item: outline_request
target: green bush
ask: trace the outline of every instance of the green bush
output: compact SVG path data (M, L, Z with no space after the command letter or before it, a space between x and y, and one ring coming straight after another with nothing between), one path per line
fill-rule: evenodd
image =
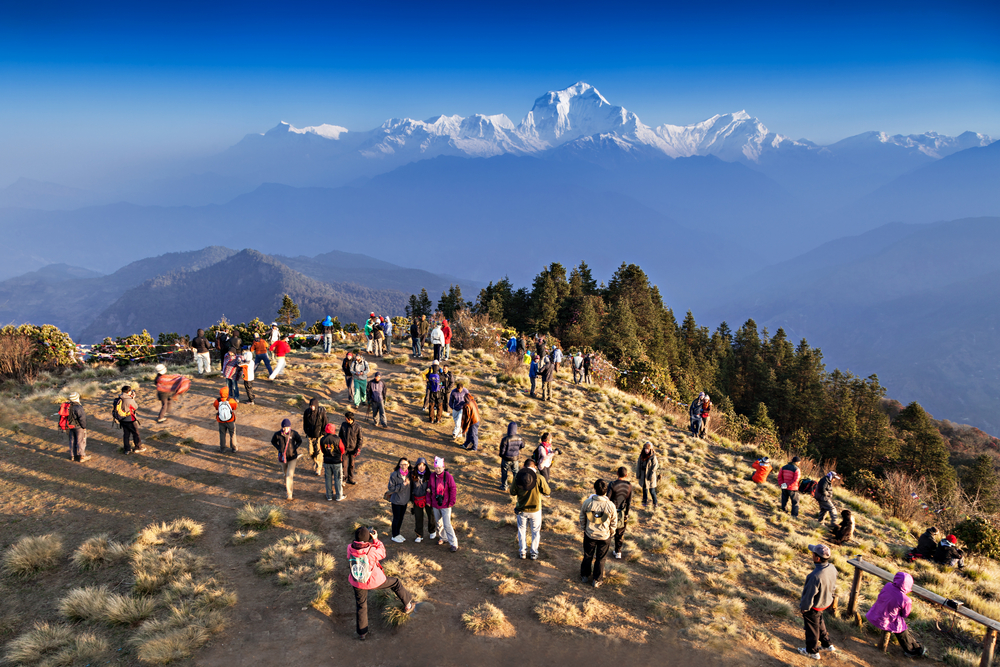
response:
M34 343L30 362L35 370L47 370L76 363L75 351L76 345L69 335L52 325L38 325L25 324L20 326L8 325L0 328L0 337L26 337Z
M992 523L981 517L972 517L965 520L956 525L953 532L967 547L969 551L994 559L1000 558L1000 530Z

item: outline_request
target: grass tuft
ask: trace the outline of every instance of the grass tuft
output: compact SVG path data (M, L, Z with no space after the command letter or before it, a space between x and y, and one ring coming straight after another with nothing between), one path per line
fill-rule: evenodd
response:
M105 586L72 589L58 604L58 608L60 615L69 620L94 621L105 617L111 597L109 589Z
M462 619L464 625L472 633L480 636L499 637L511 637L515 635L515 630L502 611L494 605L484 601L463 614Z
M205 528L202 524L188 518L180 518L173 521L151 525L140 531L135 543L140 550L155 546L173 546L192 541L203 534Z
M285 512L279 507L269 504L256 505L251 503L247 503L241 508L237 512L236 516L238 525L245 528L265 529L279 525L285 520Z
M13 640L7 645L6 660L17 665L34 665L55 667L63 665L88 664L109 651L107 640L89 632L82 632L77 628L72 628L66 625L51 625L47 623L37 622L31 629Z
M36 537L29 536L22 538L4 552L2 560L2 568L6 574L14 576L27 576L36 572L55 567L63 553L63 539L53 533Z
M83 542L79 548L72 554L71 559L76 566L82 570L96 569L117 561L127 556L131 550L129 546L110 540L107 534L102 534L90 538Z

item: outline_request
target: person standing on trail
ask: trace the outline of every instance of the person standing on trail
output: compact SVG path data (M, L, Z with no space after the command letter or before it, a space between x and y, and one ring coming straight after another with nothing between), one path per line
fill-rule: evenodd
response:
M65 419L64 429L66 433L70 450L70 459L75 462L87 462L91 457L86 455L87 435L87 416L81 402L81 398L79 393L74 392L69 395L68 400L60 409L60 426L62 427Z
M551 491L546 479L538 473L535 462L531 458L527 458L522 469L513 476L513 483L508 493L517 499L514 510L516 517L519 558L524 560L527 556L532 560L537 560L542 519L542 495L549 496ZM529 527L531 532L530 547L526 542L526 532Z
M690 419L689 431L693 437L699 437L701 430L702 401L705 396L705 392L700 392L696 398L692 402L689 408L689 421Z
M380 372L376 370L372 382L367 385L367 400L372 412L373 421L383 428L387 428L386 408L385 405L387 399L388 391L386 384L381 378Z
M611 500L606 497L607 485L603 480L597 479L593 486L595 493L588 497L581 506L579 521L583 534L583 557L580 574L582 583L591 582L594 588L599 587L603 576L603 561L609 549L609 541L617 529L617 510Z
M437 456L434 460L434 469L428 486L427 497L432 508L436 524L435 532L438 537L438 546L448 541L451 553L459 550L457 538L451 522L452 509L456 503L457 497L457 488L454 478L445 468L445 462L443 458Z
M441 329L444 337L444 341L443 360L450 360L450 353L452 337L452 330L446 318L442 323Z
M157 390L157 397L161 404L161 407L156 422L161 423L165 422L173 396L171 392L167 387L165 382L161 382L161 377L166 375L167 371L166 367L163 363L155 365L155 373L154 384Z
M442 407L445 397L445 389L442 380L438 362L434 361L427 375L425 386L425 404L427 405L429 414L429 423L440 423L441 417Z
M781 490L781 496L780 507L782 512L787 512L786 507L790 499L791 502L791 517L796 518L799 512L799 484L801 476L801 472L795 464L801 460L798 456L794 456L789 463L780 469L777 478L777 482Z
M518 471L518 466L517 462L521 452L525 445L524 441L518 434L519 423L515 422L509 422L507 430L507 434L501 439L499 447L500 467L500 487L502 491L508 491L508 472L512 480Z
M465 404L462 410L462 430L466 435L462 448L471 451L477 451L478 447L479 439L478 435L480 422L480 414L477 402L473 394L469 393L466 399Z
M415 606L412 596L397 577L387 577L381 565L380 561L386 557L385 545L377 539L377 533L373 528L359 527L355 532L354 540L347 548L347 554L349 570L349 582L353 588L356 605L356 629L359 640L365 641L369 631L367 611L368 592L372 590L390 589L400 601L404 613L408 614L412 612Z
M229 389L223 386L219 391L219 399L214 400L213 407L215 411L219 434L219 451L223 454L226 450L226 442L228 433L230 451L234 453L238 451L235 433L236 413L239 402L229 397Z
M264 363L268 375L272 374L272 369L268 352L269 345L265 340L261 339L259 334L255 334L255 339L251 347L253 353L254 371L259 363Z
M552 384L556 374L556 364L546 357L539 372L542 379L542 395L541 400L546 401L551 400Z
M303 414L303 431L309 443L309 457L313 461L316 476L323 474L322 451L320 445L320 441L325 434L328 421L326 409L319 405L319 399L314 397L310 401Z
M448 405L452 412L452 416L454 424L453 439L459 439L463 433L462 424L462 420L463 412L469 393L464 387L464 381L458 381L455 388L451 393L449 397Z
M376 320L372 324L372 335L374 354L377 357L381 357L384 355L385 339L385 333L381 322Z
M345 356L342 362L342 370L345 377L346 389L350 399L353 385L351 373L351 366L353 362L354 355L353 352L348 351Z
M355 460L360 454L363 444L363 438L362 427L354 419L355 415L351 410L344 413L345 420L341 425L339 431L339 438L344 445L347 460L346 469L346 473L347 483L353 485L356 483L354 479L355 464Z
M424 457L420 457L409 471L410 493L413 503L411 511L415 519L415 544L423 541L424 523L425 517L430 540L436 539L436 523L434 519L433 510L427 496L431 472Z
M530 358L530 363L528 371L528 374L530 382L530 389L529 396L535 399L536 381L538 373L538 363L539 359L529 351L527 354Z
M193 351L194 359L196 363L198 376L211 371L211 363L210 354L211 344L205 336L203 329L198 329L196 337L192 339L190 345Z
M242 361L242 355L241 351L235 348L231 348L224 354L223 361L223 375L226 380L230 397L238 401L239 399L239 382L241 375L240 365Z
M401 544L407 540L400 534L405 514L411 498L411 487L409 475L410 467L408 459L404 457L399 459L396 467L390 475L387 487L387 493L391 508L392 515L391 528L391 541Z
M417 358L422 357L422 351L420 346L419 329L416 317L415 316L411 322L409 332L412 345L412 357Z
M587 384L592 384L591 372L593 365L593 357L592 353L588 353L584 356L583 365L583 375L584 377L583 382Z
M430 324L427 320L427 315L421 315L421 318L418 324L418 332L420 337L421 353L422 356L422 348L427 342L428 335L430 331Z
M280 331L277 322L272 322L268 341L269 353L273 362L274 359L273 352L270 352L270 346L277 342L280 338Z
M836 514L837 510L833 502L833 482L840 477L835 471L830 471L818 481L815 496L819 505L819 512L817 520L821 522L827 513L832 528L835 528Z
M334 329L333 320L329 314L321 324L323 334L324 354L331 354L332 349Z
M645 509L648 505L648 496L651 497L654 511L658 506L657 488L658 466L658 460L651 441L645 441L636 464L636 477L642 488L642 504Z
M701 402L700 423L698 437L705 438L707 434L712 404L709 396L706 392Z
M385 335L385 353L391 356L392 352L391 347L393 339L393 326L391 317L387 316L383 318L383 328Z
M323 465L325 477L326 501L334 500L341 501L346 498L343 492L343 458L345 451L343 444L335 433L335 428L333 424L327 423L324 428L324 434L320 441L320 446L323 456ZM337 495L334 499L334 489Z
M249 347L245 347L242 356L242 362L240 366L243 378L243 382L247 400L246 405L255 405L254 381L255 375L255 356L253 352Z
M436 324L430 333L430 344L432 345L433 353L433 360L440 361L442 358L442 353L444 345L444 335L442 330L440 324Z
M551 434L547 432L542 435L541 442L532 453L532 457L538 468L539 473L545 477L547 482L551 482L550 476L551 466L555 456L563 452L558 449L554 449L551 440Z
M370 368L368 363L359 351L354 357L351 364L351 371L353 386L353 401L355 408L366 402L368 373Z
M631 506L632 490L632 483L627 479L628 469L623 466L617 469L617 479L609 484L607 490L607 496L615 506L617 514L617 527L614 533L614 542L612 553L616 559L620 559L622 555L623 538L627 525Z
M283 373L286 363L286 356L290 351L290 346L287 341L288 337L287 335L271 345L269 349L275 354L277 361L274 371L269 375L269 379L273 381L277 377Z
M580 351L576 351L571 358L572 378L574 384L579 384L582 378L584 357Z
M908 595L913 590L913 577L907 572L896 572L892 582L885 583L875 602L864 617L877 629L894 634L905 655L909 657L923 657L928 652L909 634L906 619L912 611L912 602Z
M286 418L281 421L281 429L273 434L271 441L278 453L278 458L284 480L287 500L293 500L293 494L294 474L298 456L298 449L302 442L301 437L297 432L291 429L291 420Z
M821 659L820 649L830 652L837 651L831 642L824 620L824 611L832 606L835 596L838 572L830 562L831 551L828 546L821 544L808 546L812 555L815 566L806 579L799 605L804 621L806 646L798 649L799 653L813 659Z
M220 356L220 360L229 350L229 337L226 325L220 325L220 326L216 333L215 344L216 348L219 350Z
M373 323L374 313L371 313L368 319L366 320L363 331L366 341L366 349L368 354L373 354Z
M559 365L563 360L564 356L562 351L559 347L554 345L552 350L551 357L551 361L553 365L554 369L554 374L558 375Z
M135 392L128 384L122 387L121 394L114 404L113 413L123 432L123 454L128 455L135 453L141 453L147 449L142 445L138 429L139 422L135 415L138 407L135 397Z

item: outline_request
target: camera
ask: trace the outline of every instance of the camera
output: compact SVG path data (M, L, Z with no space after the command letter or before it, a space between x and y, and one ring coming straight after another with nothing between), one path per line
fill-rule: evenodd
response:
M438 505L443 505L443 504L445 500L445 496L443 495L437 494L435 497Z
M377 532L375 528L370 526L368 529L371 537L373 539L377 539Z

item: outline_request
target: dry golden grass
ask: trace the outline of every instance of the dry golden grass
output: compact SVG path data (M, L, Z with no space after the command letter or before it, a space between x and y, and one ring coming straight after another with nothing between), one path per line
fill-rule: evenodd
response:
M502 610L487 602L483 602L462 615L463 624L472 633L481 636L507 638L515 636L516 632L513 626L507 619Z
M153 615L158 606L157 600L150 597L134 597L112 594L107 601L104 617L109 623L123 625L136 625Z
M260 534L257 530L250 529L244 530L237 530L230 539L230 542L235 545L239 545L254 541L258 538Z
M101 534L85 540L72 555L71 559L80 570L89 570L99 568L118 561L127 557L131 550L130 546L109 539L108 534Z
M70 591L58 604L59 614L69 620L93 621L104 618L107 611L111 596L109 589L105 586L77 588Z
M309 596L309 602L314 608L325 613L329 611L327 601L334 591L334 583L331 575L336 565L334 557L322 551L323 544L319 537L311 533L294 533L283 538L276 543L262 550L260 559L256 562L256 568L259 574L275 574L277 582L283 585L297 587Z
M63 539L54 533L36 537L30 536L22 538L4 552L2 559L2 569L6 574L14 576L27 576L36 572L52 568L56 566L63 553Z
M87 664L107 653L109 649L107 640L92 633L68 626L37 622L31 629L13 640L7 645L6 660L15 665L37 665L41 667L57 667L65 665Z
M132 563L135 574L135 589L139 594L148 595L156 593L163 587L183 574L201 573L208 569L209 564L207 558L197 555L186 549L178 547L172 547L161 552L155 551L141 551L133 554Z
M192 541L204 533L204 525L187 518L179 518L173 521L156 524L152 524L141 530L134 544L139 551L150 547L169 546L176 545Z

